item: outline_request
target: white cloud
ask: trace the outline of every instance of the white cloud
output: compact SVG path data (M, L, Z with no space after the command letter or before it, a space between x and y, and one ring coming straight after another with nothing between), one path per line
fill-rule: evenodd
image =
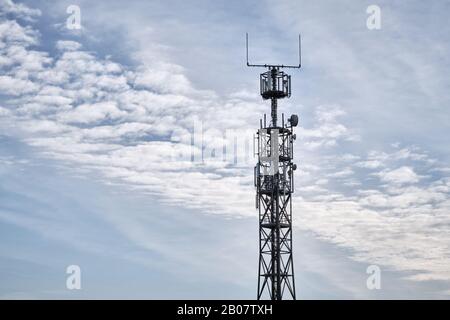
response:
M8 14L12 14L18 17L32 22L33 18L37 17L41 15L41 11L38 9L29 8L29 7L23 4L19 3L15 3L11 0L1 0L0 3L0 17L3 15Z
M384 170L378 173L377 174L382 181L399 185L406 184L416 183L421 179L414 171L411 167L404 166L393 170Z
M61 41L57 41L56 46L57 49L63 51L76 51L80 49L81 49L82 45L79 43L75 41L63 40L59 40Z
M22 45L27 46L38 43L38 39L39 33L29 26L23 27L17 22L14 20L4 20L0 25L0 48L5 48L6 44L11 45L15 45L19 44Z
M39 87L37 84L29 80L25 80L8 76L0 76L0 91L4 94L19 96L37 91Z
M93 104L84 104L80 105L69 111L61 113L58 116L59 120L64 123L81 123L83 124L100 122L102 121L118 119L127 115L127 112L119 109L115 101L106 101Z
M138 88L156 90L162 93L187 93L192 92L193 89L189 81L184 74L182 74L180 69L175 66L165 64L156 68L158 69L142 68L138 69L134 78L134 85Z
M305 147L310 150L314 150L320 147L332 147L337 145L339 140L346 141L355 141L359 139L357 135L349 130L347 127L338 121L339 117L345 115L344 109L337 105L326 105L317 107L315 115L317 125L313 128L308 128L298 127L298 135Z
M5 108L0 106L0 117L5 116L7 116L11 114L9 110Z
M375 169L380 167L382 166L382 162L378 160L367 160L365 161L361 161L356 163L355 165L359 167L371 169Z
M355 173L354 172L351 168L348 167L344 168L342 170L333 172L327 175L328 177L337 178L341 178L350 176Z

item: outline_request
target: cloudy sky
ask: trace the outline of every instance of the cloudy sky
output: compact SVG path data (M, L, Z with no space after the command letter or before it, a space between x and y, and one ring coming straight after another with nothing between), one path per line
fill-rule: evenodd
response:
M450 151L448 144L450 129L449 94L450 50L449 2L393 1L170 1L0 1L0 298L256 298L258 221L254 206L252 136L269 105L258 96L259 70L245 67L245 32L250 33L250 55L253 62L296 63L297 34L302 33L302 70L292 70L293 97L279 103L280 112L300 114L295 151L297 165L294 204L294 261L298 299L355 298L450 298ZM82 290L66 289L66 267L73 264L81 267ZM374 4L381 8L381 29L367 29L367 6ZM368 290L366 268L376 264L381 269L381 289ZM80 10L80 28L72 29L71 10L75 4Z

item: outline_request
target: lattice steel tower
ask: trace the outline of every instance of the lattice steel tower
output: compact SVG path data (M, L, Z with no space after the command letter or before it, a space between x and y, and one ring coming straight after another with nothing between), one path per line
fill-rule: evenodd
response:
M297 169L293 161L293 142L296 137L292 129L298 125L298 115L292 115L285 124L284 114L282 114L281 126L277 121L277 113L278 99L289 98L291 94L291 76L280 70L284 68L301 68L301 40L299 35L299 64L294 66L288 65L250 64L248 58L248 33L246 37L247 67L263 67L269 70L260 75L260 92L263 99L271 101L271 120L267 127L265 113L264 120L260 120L260 128L256 134L258 163L255 167L254 176L254 181L256 189L256 207L259 213L259 267L257 300L265 298L264 293L272 300L281 300L285 298L296 299L292 250L292 194L294 190L294 180L293 171Z

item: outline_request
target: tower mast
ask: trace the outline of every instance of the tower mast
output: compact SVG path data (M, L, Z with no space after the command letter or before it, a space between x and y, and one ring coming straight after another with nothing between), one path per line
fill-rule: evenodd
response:
M247 66L268 68L268 70L260 75L260 93L263 99L271 101L271 121L267 127L265 114L264 121L260 120L260 128L256 135L258 160L254 172L254 181L256 189L256 207L259 213L259 262L257 300L264 299L265 295L272 300L281 300L285 298L296 299L292 249L292 194L294 190L294 181L293 172L297 166L293 162L293 142L297 136L292 132L298 123L298 115L292 115L285 124L283 113L280 126L277 117L278 99L289 98L291 94L291 76L280 70L284 68L301 68L301 41L299 35L299 64L295 66L285 65L250 64L248 60L248 33L246 36Z

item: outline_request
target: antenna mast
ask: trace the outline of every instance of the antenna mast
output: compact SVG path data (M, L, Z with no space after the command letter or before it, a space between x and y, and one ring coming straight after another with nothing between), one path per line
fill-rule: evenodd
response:
M292 68L299 69L301 65L301 39L299 34L299 65L249 64L248 51L248 34L246 34L246 48L247 66L267 68L266 72L260 74L260 94L264 100L271 99L271 121L269 125L266 124L266 117L264 113L264 121L260 120L260 127L256 137L258 162L254 169L254 181L256 189L256 207L259 213L259 266L257 300L263 299L266 291L270 300L282 300L286 292L287 298L296 300L292 248L292 194L294 190L294 180L293 173L297 166L293 162L293 141L297 138L292 129L298 125L298 115L293 115L285 122L283 113L281 125L278 125L277 113L278 99L289 98L291 94L291 76L280 70L284 68Z

